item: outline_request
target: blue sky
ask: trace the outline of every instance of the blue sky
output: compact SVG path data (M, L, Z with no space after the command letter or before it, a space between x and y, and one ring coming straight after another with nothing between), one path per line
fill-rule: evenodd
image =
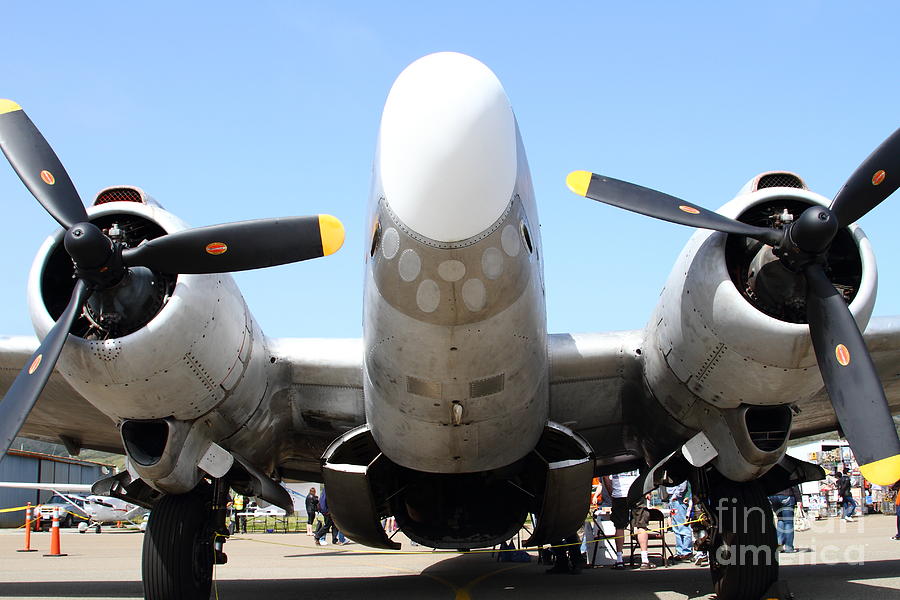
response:
M410 62L433 51L454 50L482 59L502 80L516 112L533 173L544 237L549 329L553 332L643 328L675 258L691 231L581 199L565 189L566 173L584 168L651 187L715 209L759 171L793 169L826 198L833 196L853 169L900 124L900 80L896 69L899 4L892 2L493 2L97 2L4 2L4 59L0 66L0 96L19 101L54 147L87 203L104 186L127 183L140 186L193 226L280 215L331 213L343 220L349 237L340 253L324 259L235 276L265 333L280 337L357 337L361 332L364 219L376 135L384 100L395 77ZM54 225L8 167L0 167L0 203L7 215L0 256L5 292L0 299L0 334L31 334L25 298L26 276L35 251ZM900 314L900 197L893 197L861 221L879 260L880 284L876 315Z

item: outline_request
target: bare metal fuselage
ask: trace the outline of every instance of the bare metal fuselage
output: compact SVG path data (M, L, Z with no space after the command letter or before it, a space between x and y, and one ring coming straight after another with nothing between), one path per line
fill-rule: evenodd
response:
M408 468L435 473L470 473L503 467L517 461L533 449L548 419L547 340L538 219L527 161L512 109L499 81L485 66L465 56L448 53L433 55L413 64L395 81L384 110L374 168L365 288L364 379L367 422L378 446L393 462Z
M366 424L340 437L325 451L323 472L333 516L342 530L372 546L392 547L377 519L391 513L410 539L436 547L467 548L495 544L515 534L529 511L542 521L532 541L557 539L582 521L592 465L590 447L573 432L549 421L549 364L539 223L528 165L515 117L497 77L481 63L459 54L443 53L417 60L398 77L385 104L373 172L365 285L363 380Z
M548 416L547 337L536 211L524 152L518 143L521 176L502 216L482 233L460 242L443 243L415 234L399 220L384 197L377 197L376 242L366 268L364 337L366 417L379 448L396 463L419 470L440 473L462 473L488 470L512 464L534 448Z

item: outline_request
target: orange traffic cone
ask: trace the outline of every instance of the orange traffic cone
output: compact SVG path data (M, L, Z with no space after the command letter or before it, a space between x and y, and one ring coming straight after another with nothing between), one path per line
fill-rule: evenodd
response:
M59 508L54 508L52 519L50 553L42 556L65 556L67 555L60 552L60 543L59 520Z
M17 552L33 552L37 549L31 549L30 546L31 536L32 520L32 508L30 502L27 505L25 512L25 548L23 549L17 550Z

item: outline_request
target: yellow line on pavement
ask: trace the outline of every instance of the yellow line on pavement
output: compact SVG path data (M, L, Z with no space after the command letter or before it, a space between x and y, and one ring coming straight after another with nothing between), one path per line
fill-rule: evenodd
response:
M486 573L474 579L461 588L457 589L456 592L455 600L471 600L470 592L474 586L494 575L524 566L526 563L521 564L506 566L491 572Z
M460 587L445 579L437 575L424 572L417 572L413 570L385 565L376 565L379 567L426 577L448 587L451 591L455 593L455 600L471 600L471 591L476 585L493 576L500 573L525 566L525 563L502 567L481 575Z

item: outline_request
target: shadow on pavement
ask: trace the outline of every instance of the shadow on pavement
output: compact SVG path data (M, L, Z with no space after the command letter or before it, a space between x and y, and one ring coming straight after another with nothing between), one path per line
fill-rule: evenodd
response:
M474 600L493 599L547 598L561 595L567 599L593 600L601 595L605 597L657 600L671 598L709 599L713 597L708 568L661 568L651 571L615 571L607 568L589 569L578 575L548 575L544 573L546 567L535 563L498 563L487 554L454 556L428 567L420 574L390 574L367 577L240 580L217 580L217 597L221 600L255 598L282 600L311 597L319 600L360 597L366 600L438 598L454 599L463 590ZM848 600L868 598L900 599L897 579L900 572L900 559L868 562L863 565L790 565L781 567L781 574L798 600L833 598ZM28 582L0 583L0 597L49 598L139 598L143 596L140 581L90 581L86 582ZM304 561L298 571L315 576L315 565Z

